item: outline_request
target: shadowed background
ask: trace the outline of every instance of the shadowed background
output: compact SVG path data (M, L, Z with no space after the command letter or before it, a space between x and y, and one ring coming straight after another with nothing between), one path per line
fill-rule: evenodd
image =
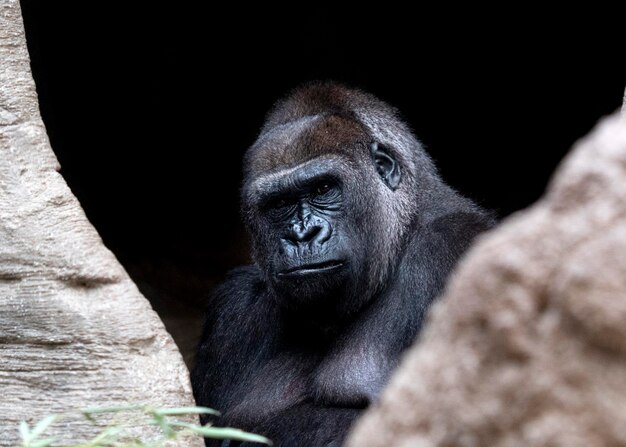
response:
M203 4L188 2L52 2L44 0L21 0L28 40L43 118L63 174L93 224L157 310L189 361L197 336L206 294L229 268L248 261L247 239L237 211L242 152L253 142L269 106L290 89L307 80L334 79L368 90L399 109L436 161L445 180L466 195L505 216L534 202L541 194L552 171L576 139L586 134L600 117L619 108L626 81L626 63L621 54L607 52L604 43L613 40L609 24L591 37L582 21L558 20L562 29L554 31L554 17L502 19L497 22L464 20L463 10L437 17L398 10L339 12L321 5L283 19L284 12L221 6L219 14Z

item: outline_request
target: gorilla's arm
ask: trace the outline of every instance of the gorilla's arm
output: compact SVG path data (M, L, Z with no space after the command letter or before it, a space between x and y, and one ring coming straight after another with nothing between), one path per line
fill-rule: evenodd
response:
M192 375L193 392L198 405L213 408L225 414L242 400L245 389L250 380L250 376L267 355L272 345L275 332L268 323L275 320L270 314L272 307L259 302L262 297L260 291L262 284L260 271L254 265L235 269L229 273L224 281L214 289L208 301L203 332L196 358L196 362ZM209 418L202 418L204 424Z
M361 409L334 407L322 407L309 402L304 402L277 413L252 430L258 433L262 433L269 438L280 440L279 445L283 447L337 447L341 446L352 424L361 413ZM245 443L241 446L257 446L259 444Z
M401 343L394 343L402 350L409 346L420 331L431 303L441 294L449 276L463 254L479 234L495 226L495 220L490 213L468 204L464 204L460 209L439 215L416 232L409 246L401 267L405 271L399 276L399 284L394 285L393 290L402 297L404 312L412 320L407 324L410 336Z
M339 446L361 410L356 408L346 408L325 403L314 403L308 395L298 392L298 372L306 362L299 358L286 358L277 353L277 336L281 333L282 325L273 305L264 294L264 285L259 271L254 267L244 267L231 272L224 283L217 287L210 298L205 327L193 374L194 392L198 405L210 407L222 412L222 416L213 421L217 426L231 426L267 436L281 446L293 447ZM245 446L254 444L207 440L207 446ZM282 396L276 396L276 390L291 390ZM203 418L203 423L209 422L207 418Z

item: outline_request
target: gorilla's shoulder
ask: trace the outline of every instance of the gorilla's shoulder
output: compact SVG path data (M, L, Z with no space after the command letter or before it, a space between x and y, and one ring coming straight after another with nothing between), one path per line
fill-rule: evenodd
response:
M227 284L233 282L240 283L244 282L251 285L257 283L263 283L263 277L261 269L255 264L249 264L251 265L240 266L233 269L228 272L222 284Z
M431 229L435 232L444 234L446 236L450 237L454 240L455 236L464 235L472 239L476 235L493 227L496 223L496 219L493 213L476 207L477 209L457 211L449 213L434 219L431 225Z
M464 251L468 249L474 239L480 234L494 227L497 221L493 214L476 206L474 209L458 211L453 212L440 216L431 222L429 235L432 239L431 243L435 244L442 250L449 253L455 258L461 255Z
M247 265L233 269L227 273L225 278L213 291L209 300L209 309L214 309L226 306L231 309L245 307L252 304L265 288L265 284L262 272L257 265Z
M206 300L203 335L201 345L211 342L216 337L221 337L225 334L240 334L236 337L232 339L239 342L241 334L254 326L253 321L268 303L265 283L260 269L255 264L236 268L228 272L224 280L213 289ZM226 343L220 338L220 343Z

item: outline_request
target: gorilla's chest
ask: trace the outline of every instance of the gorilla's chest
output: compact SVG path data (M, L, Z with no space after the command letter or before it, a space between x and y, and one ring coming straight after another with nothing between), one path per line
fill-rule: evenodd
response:
M383 385L387 375L385 366L386 362L381 358L376 358L365 353L358 352L342 352L325 359L317 366L311 377L311 389L315 396L315 400L322 404L334 406L357 408L365 408L375 399Z
M268 408L278 410L287 408L299 402L310 401L323 407L338 407L361 408L368 406L378 394L387 377L387 362L367 350L353 351L337 350L326 356L322 357L307 356L302 354L279 353L256 369L251 380L246 382L247 386L242 402L253 403L256 409L247 408L247 411L261 411Z

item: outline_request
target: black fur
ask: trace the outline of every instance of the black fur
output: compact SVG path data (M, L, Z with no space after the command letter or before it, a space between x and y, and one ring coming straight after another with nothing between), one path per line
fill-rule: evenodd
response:
M493 217L443 183L426 152L392 108L368 94L331 83L317 83L300 88L274 107L256 143L249 149L244 162L245 177L242 192L242 210L252 238L255 264L234 270L214 292L208 306L205 328L192 378L197 404L219 409L224 415L214 423L242 428L271 437L277 447L340 446L355 418L376 399L403 351L419 333L427 308L441 291L449 272L477 234L493 226Z

